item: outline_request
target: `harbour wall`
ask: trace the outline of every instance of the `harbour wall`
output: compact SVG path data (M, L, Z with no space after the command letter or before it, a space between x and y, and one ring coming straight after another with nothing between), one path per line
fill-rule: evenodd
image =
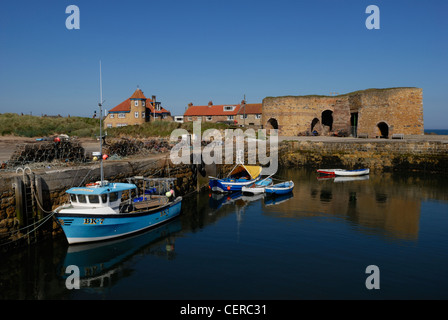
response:
M282 156L279 157L279 165L286 167L294 167L303 166L315 169L324 167L331 168L335 167L349 169L369 168L372 171L382 171L386 172L399 171L414 171L432 173L448 173L448 140L441 140L437 141L376 139L377 140L350 139L346 140L341 138L336 141L311 141L307 140L297 141L283 141L281 145L281 150Z
M12 247L20 247L31 244L36 241L62 235L62 230L54 219L45 220L51 211L68 201L66 190L72 187L83 185L101 180L100 164L91 164L89 165L55 169L46 171L42 169L33 171L31 170L19 171L15 173L2 173L2 179L0 179L0 252L8 250ZM140 159L109 161L104 161L104 178L110 182L125 182L127 177L137 176L154 177L169 177L176 178L175 185L175 195L184 195L196 191L198 186L197 174L193 173L189 165L174 165L169 161L169 153L148 159ZM32 208L25 209L28 205L23 202L27 195L26 187L31 181L35 182L35 192L36 196L33 200Z
M448 140L427 141L423 140L361 139L336 138L332 140L288 140L280 142L279 155L279 167L293 168L306 167L314 169L326 167L354 169L367 167L378 172L411 171L444 174L448 173ZM51 211L68 201L66 190L71 187L83 185L100 180L100 168L98 163L82 166L68 167L49 170L38 169L26 174L2 172L0 182L0 251L28 245L39 240L63 235L60 227L54 219L50 219L33 231L36 225L32 222L44 221ZM154 177L171 177L176 178L175 193L184 196L208 185L208 176L221 176L229 171L234 165L206 166L206 176L193 172L190 165L173 165L169 159L169 152L145 159L109 160L104 162L104 178L111 182L124 182L127 177L137 176ZM39 188L32 216L22 213L24 205L16 190L27 179L35 181Z

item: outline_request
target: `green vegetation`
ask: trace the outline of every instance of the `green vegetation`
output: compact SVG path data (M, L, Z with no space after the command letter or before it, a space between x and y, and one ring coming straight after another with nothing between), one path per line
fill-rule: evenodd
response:
M85 137L94 137L99 135L99 119L88 118L84 117L45 117L26 115L21 115L13 113L0 114L0 136L10 135L28 137L46 137L58 134L66 134L70 136ZM168 137L174 129L184 129L193 134L193 123L189 122L181 124L176 122L156 121L137 126L132 125L124 127L107 129L107 135L110 137L153 137L155 136ZM226 124L206 123L201 123L201 132L211 128L221 129L234 128Z
M118 128L113 128L107 129L107 135L110 137L118 137L122 136L131 137L155 137L153 136L169 137L172 131L176 129L186 129L189 133L193 133L193 122L179 123L175 122L159 121L153 122L148 122L144 124L136 126L132 125ZM226 129L231 127L226 124L209 123L201 122L201 134L208 129Z
M45 117L26 115L20 115L13 113L0 114L0 135L11 135L27 137L41 137L50 136L58 134L66 134L70 136L87 137L93 137L99 134L99 119L80 117Z

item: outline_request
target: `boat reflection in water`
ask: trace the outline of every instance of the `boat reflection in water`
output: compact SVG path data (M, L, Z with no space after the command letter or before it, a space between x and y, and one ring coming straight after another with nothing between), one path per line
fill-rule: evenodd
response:
M62 264L61 273L63 278L67 278L70 275L65 273L67 266L74 265L79 267L80 285L83 289L87 288L99 291L110 286L121 278L126 276L127 263L135 263L131 261L140 253L152 254L169 259L175 258L174 243L175 235L182 230L180 219L176 219L167 223L143 233L128 237L110 241L69 246L64 260Z
M293 193L287 193L289 194L277 195L269 196L264 199L264 203L266 207L267 206L277 205L285 202L294 197Z

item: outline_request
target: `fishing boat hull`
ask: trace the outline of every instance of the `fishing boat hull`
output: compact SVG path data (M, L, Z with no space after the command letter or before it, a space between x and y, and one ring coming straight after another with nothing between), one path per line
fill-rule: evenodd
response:
M269 195L282 195L291 193L293 191L294 185L293 181L287 181L289 182L285 182L277 184L270 186L265 187L265 193Z
M182 198L178 197L173 202L169 202L164 206L150 210L134 213L94 214L72 213L64 213L63 209L56 213L59 222L65 234L69 244L73 244L100 241L108 240L136 233L157 226L174 218L180 214Z

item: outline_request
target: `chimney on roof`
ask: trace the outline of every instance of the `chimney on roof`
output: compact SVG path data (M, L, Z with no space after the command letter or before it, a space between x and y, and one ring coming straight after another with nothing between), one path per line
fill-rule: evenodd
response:
M245 99L244 101L243 99L241 102L241 105L245 105L246 103Z
M213 102L211 101L209 101L208 105L209 107L213 105Z
M156 100L156 96L154 95L152 95L152 101L155 102Z

